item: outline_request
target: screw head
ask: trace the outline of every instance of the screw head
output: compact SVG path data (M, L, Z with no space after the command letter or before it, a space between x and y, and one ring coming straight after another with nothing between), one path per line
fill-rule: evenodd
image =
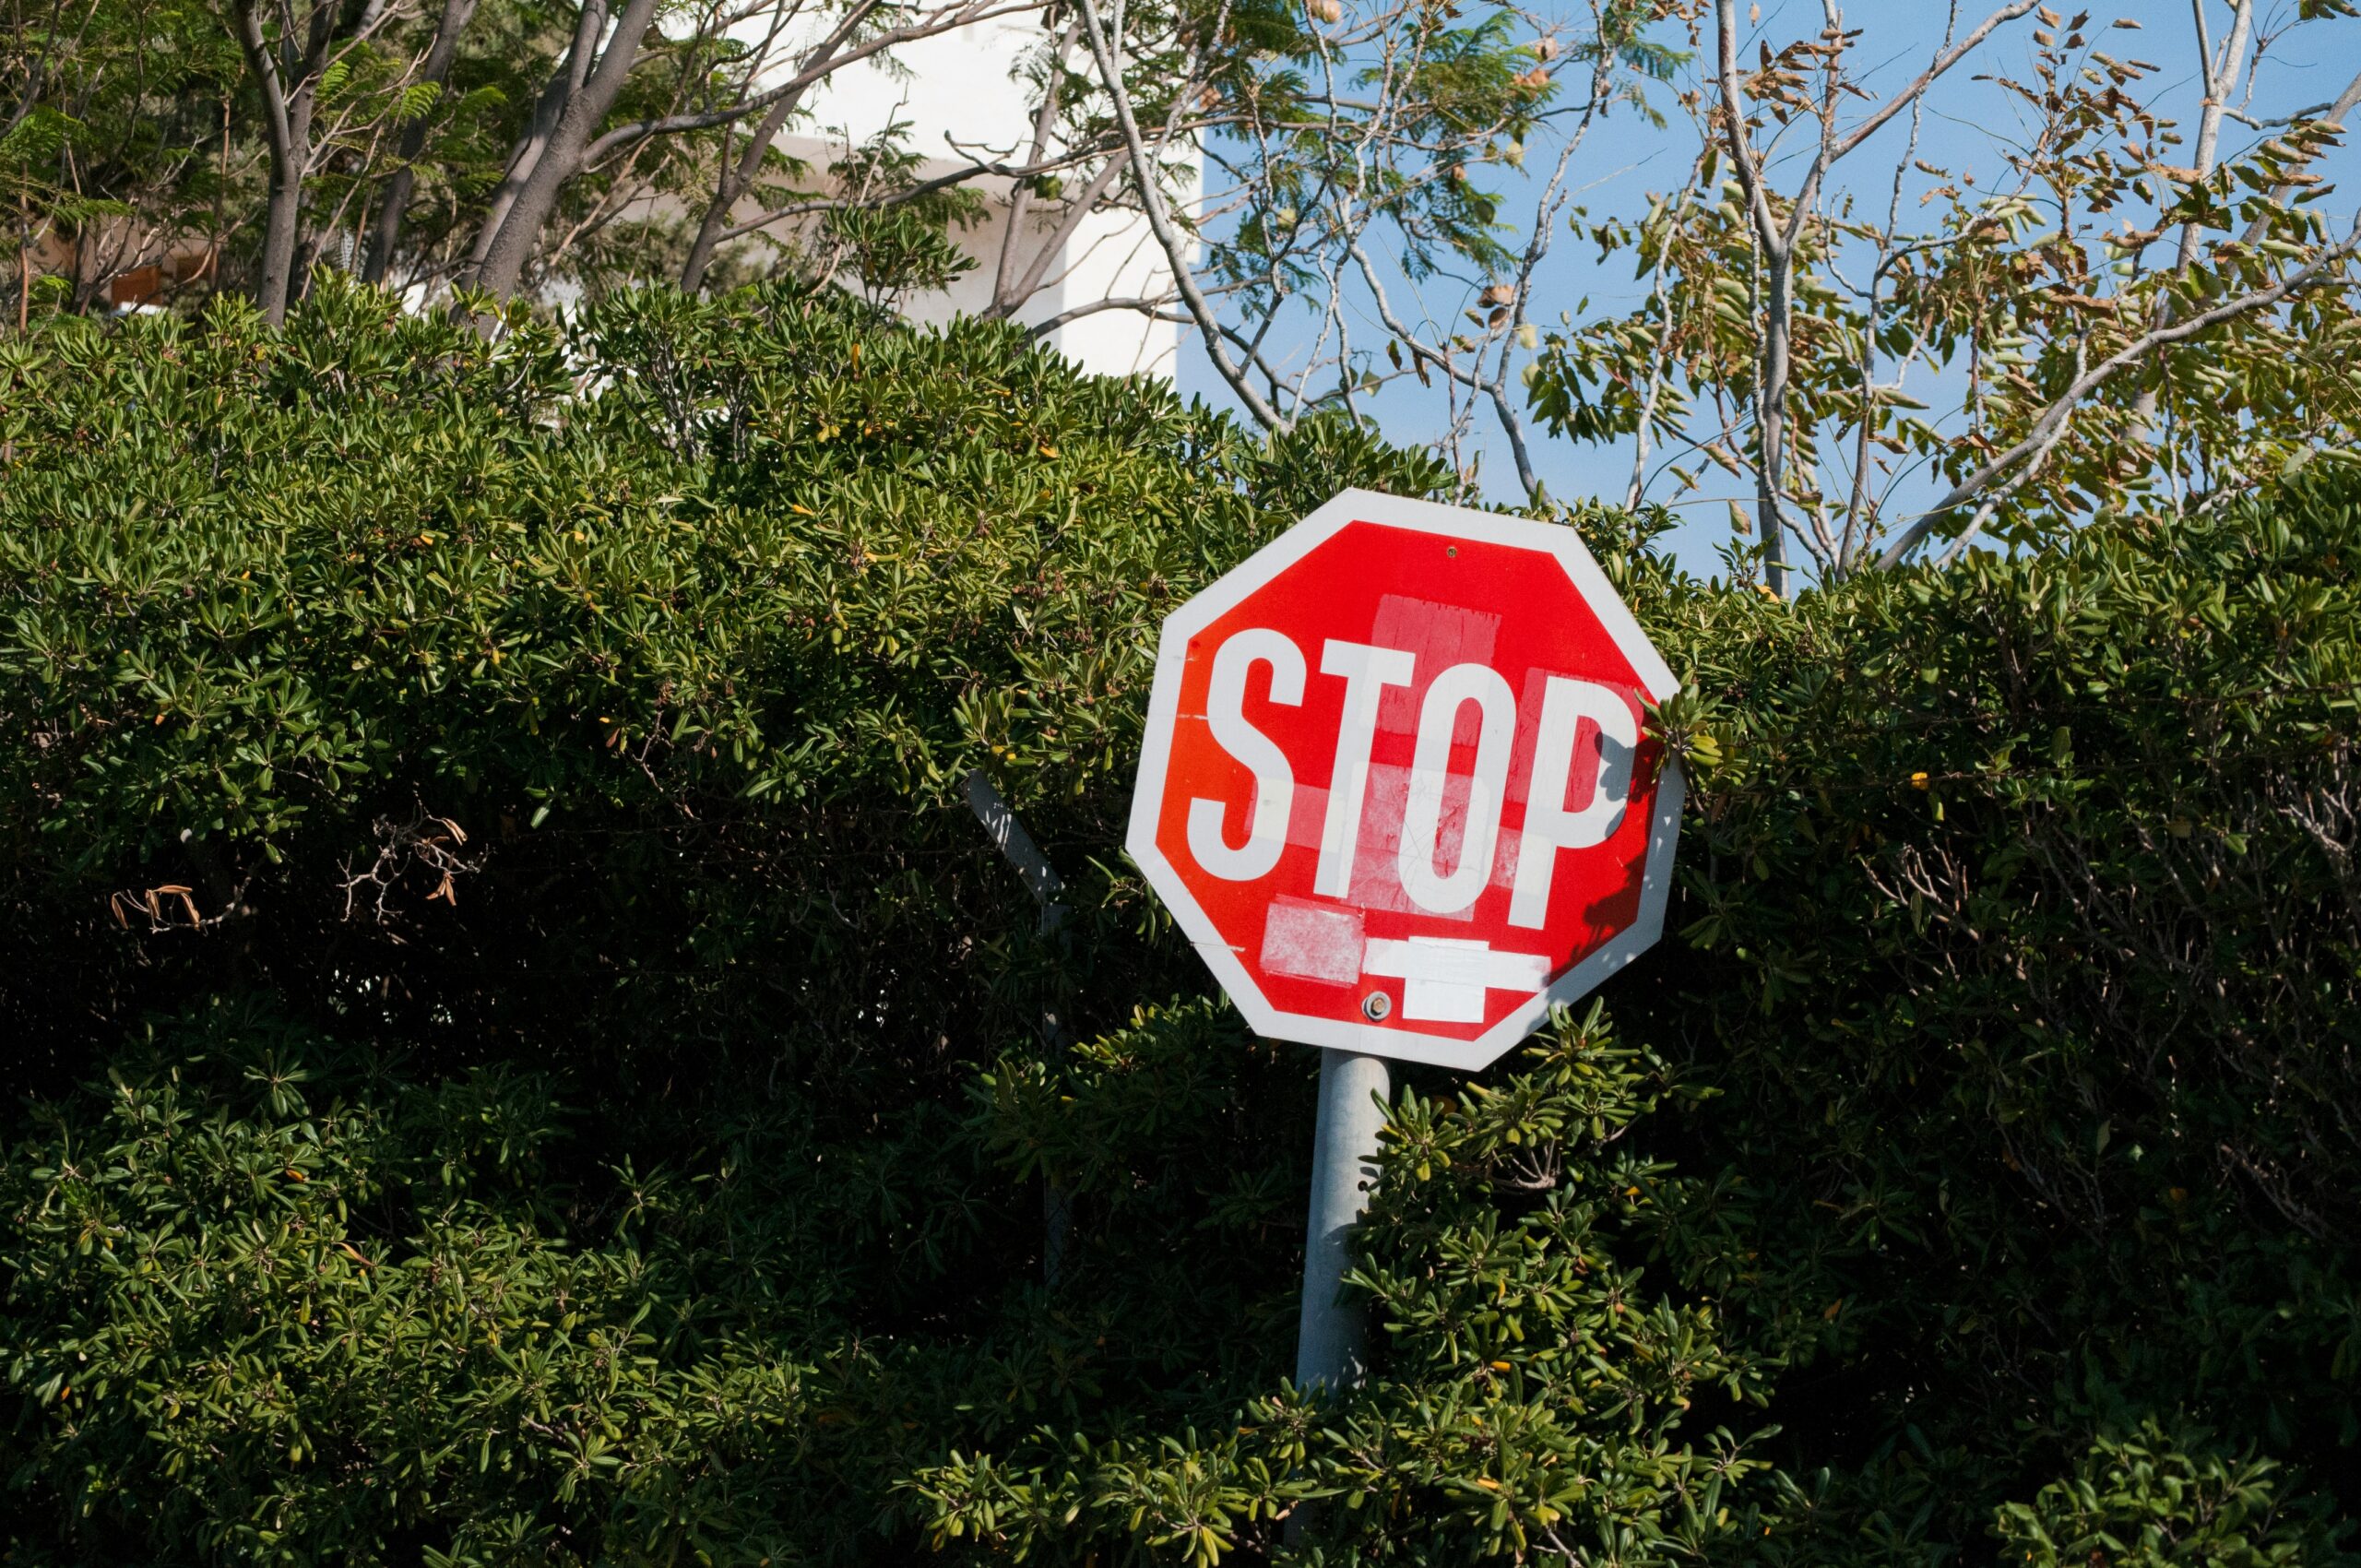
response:
M1391 998L1383 992L1373 992L1364 998L1361 1007L1364 1014L1371 1022L1381 1022L1389 1016L1391 1010Z

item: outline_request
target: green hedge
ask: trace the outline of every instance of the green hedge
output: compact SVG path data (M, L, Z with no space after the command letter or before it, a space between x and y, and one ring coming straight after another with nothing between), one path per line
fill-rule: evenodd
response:
M2112 1472L2135 1439L2178 1455L2117 1495L2093 1481L2071 1509L2112 1517L2124 1543L2084 1545L2114 1561L2246 1561L2228 1538L2284 1532L2306 1562L2332 1557L2290 1492L2331 1488L2339 1517L2361 1510L2353 1456L2361 1372L2361 1274L2355 1254L2361 1087L2355 1008L2361 913L2354 745L2361 697L2361 484L2336 477L2167 517L2102 520L2051 554L1972 558L1952 572L1868 576L1784 611L1704 593L1658 621L1722 750L1690 822L1684 932L1694 956L1646 992L1646 1034L1694 1059L1727 1092L1698 1123L1692 1171L1726 1173L1674 1222L1667 1245L1695 1287L1740 1298L1780 1375L1788 1471L1811 1498L1788 1561L1983 1556L1987 1526L2039 1559L2019 1503L2061 1516L2067 1479ZM2282 1510L2230 1507L2215 1481L2166 1479L2253 1460L2290 1461L2301 1476L2259 1467ZM2186 1495L2179 1556L2140 1556L2150 1495Z
M1648 547L1649 519L1574 517L1691 690L1662 714L1696 781L1672 938L1591 1011L1479 1079L1406 1074L1363 1262L1384 1345L1368 1394L1323 1409L1288 1393L1311 1053L1245 1039L1119 854L1153 626L1174 603L1344 483L1436 493L1447 474L1335 422L1272 444L1155 387L1082 377L1003 327L916 333L813 295L618 298L563 331L519 321L495 341L330 289L277 335L237 315L57 326L0 347L0 1015L18 1112L0 1187L13 1560L564 1562L976 1561L1779 1562L2316 1562L2341 1560L2361 1341L2355 1279L2354 736L2355 493L2325 481L2172 522L2103 521L2059 553L1859 580L1788 605L1685 577ZM1050 848L1074 916L1053 939L958 799L968 768L989 771Z

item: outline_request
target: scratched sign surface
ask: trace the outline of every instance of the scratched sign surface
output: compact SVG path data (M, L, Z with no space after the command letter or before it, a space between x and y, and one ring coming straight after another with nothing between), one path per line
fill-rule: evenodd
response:
M1252 1027L1274 1038L1475 1070L1518 1043L1556 1004L1585 993L1654 942L1661 928L1680 809L1681 779L1645 729L1643 708L1676 690L1671 675L1570 529L1347 490L1177 611L1164 625L1127 847Z

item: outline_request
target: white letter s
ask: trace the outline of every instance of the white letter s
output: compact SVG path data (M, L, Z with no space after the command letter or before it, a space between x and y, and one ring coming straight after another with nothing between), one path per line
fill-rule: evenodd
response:
M1267 628L1246 628L1230 636L1216 653L1207 697L1207 724L1216 743L1253 774L1254 794L1247 842L1234 849L1223 839L1226 802L1200 797L1191 799L1186 835L1192 854L1204 870L1221 879L1240 882L1257 880L1274 869L1285 849L1294 787L1291 766L1280 748L1245 719L1243 706L1249 671L1257 661L1270 665L1269 701L1292 707L1301 704L1307 667L1299 647L1285 635Z

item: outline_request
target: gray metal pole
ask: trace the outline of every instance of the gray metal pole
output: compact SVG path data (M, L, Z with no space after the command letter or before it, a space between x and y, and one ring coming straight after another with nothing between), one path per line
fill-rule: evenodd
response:
M1361 1385L1366 1369L1364 1322L1359 1309L1337 1304L1347 1263L1347 1231L1366 1209L1368 1189L1375 1182L1379 1134L1390 1098L1390 1076L1385 1060L1333 1049L1323 1049L1296 1374L1299 1388L1320 1384L1335 1392Z
M971 770L963 780L964 793L973 814L1036 898L1039 908L1038 930L1043 935L1055 935L1063 930L1070 908L1057 901L1062 890L1062 879L991 779L979 770ZM1043 1283L1053 1291L1062 1282L1062 1265L1072 1229L1071 1194L1045 1175L1043 1182ZM1064 1043L1062 1028L1056 1012L1044 1012L1042 1023L1043 1041L1054 1050Z

